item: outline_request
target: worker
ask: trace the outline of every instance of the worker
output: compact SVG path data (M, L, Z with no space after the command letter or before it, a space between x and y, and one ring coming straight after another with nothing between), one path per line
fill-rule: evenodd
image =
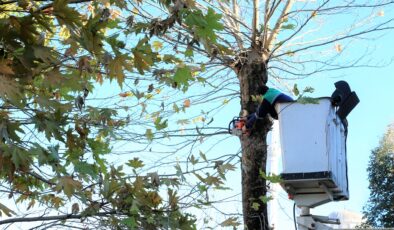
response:
M257 119L261 119L264 118L268 113L273 119L278 119L278 114L275 109L275 107L276 103L285 102L290 102L294 101L291 97L283 93L276 89L268 87L264 85L259 88L259 92L262 96L263 99L256 112L247 116L245 119L246 121L246 125L242 128L247 134L252 129Z

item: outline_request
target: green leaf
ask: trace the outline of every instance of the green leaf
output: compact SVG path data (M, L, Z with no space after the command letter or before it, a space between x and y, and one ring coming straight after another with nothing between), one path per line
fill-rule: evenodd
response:
M189 27L191 29L195 30L195 34L200 38L209 40L212 42L216 42L217 37L215 33L215 29L219 31L224 29L224 27L220 20L223 16L221 14L217 14L213 9L209 7L206 15L203 15L201 10L195 11L191 13L186 17L185 22Z
M208 161L205 154L201 151L199 151L200 156L205 162L209 162Z
M184 177L182 169L180 165L179 164L178 162L175 166L176 172L176 174L179 178L180 176L182 180L183 180L187 179Z
M125 69L130 71L131 70L131 66L127 61L127 56L125 55L119 55L109 62L108 67L109 75L111 79L116 78L119 85L122 86L125 77L124 70Z
M57 57L52 49L52 48L40 46L34 46L33 49L35 57L40 60L46 63L50 64L57 63Z
M104 141L100 140L97 140L92 138L88 138L87 142L94 155L98 156L99 155L103 155L107 154L111 152L111 149L109 145L109 142Z
M126 164L127 165L135 169L140 168L144 166L143 161L139 160L139 158L133 158L133 159L128 161Z
M192 173L201 181L201 182L206 183L206 181L202 176L195 172Z
M195 158L193 154L192 156L191 154L190 161L192 164L192 165L196 165L198 163L198 159Z
M296 26L293 24L284 24L286 25L282 25L281 29L286 30L293 30Z
M53 16L54 14L61 25L66 25L74 27L81 26L82 26L80 18L80 14L76 10L69 7L68 6L68 0L55 0L53 3Z
M168 125L168 120L164 120L163 122L161 117L158 117L155 121L154 123L156 130L160 130L165 129Z
M299 95L299 91L297 85L298 84L294 84L293 89L294 90L292 90L295 96L298 96Z
M172 189L168 189L168 195L169 199L168 200L170 206L174 211L178 206L178 204L179 198L177 194L177 191L173 191Z
M178 106L175 104L177 103L173 103L173 109L175 113L178 113L180 110Z
M267 203L272 200L273 200L273 197L269 196L260 196L259 198L263 203Z
M1 213L0 211L0 217L2 212L3 213L9 217L13 216L10 214L16 215L16 213L4 205L0 203L0 209Z
M154 137L154 135L152 131L152 129L147 129L145 133L145 135L149 141L152 141Z
M265 175L267 174L261 170L260 171L260 176L266 180L272 183L278 183L282 182L282 180L280 176L280 175L273 174L269 173L269 175Z
M206 184L208 185L212 185L219 186L219 185L224 183L222 181L219 177L213 176L207 176L205 179Z
M227 219L221 223L220 224L221 227L229 227L231 226L235 228L236 227L241 225L241 223L239 222L237 217L231 217Z
M260 207L260 204L256 202L253 202L251 207L256 211L258 211Z
M190 124L190 120L186 119L181 119L176 122L178 125L185 125Z
M219 166L219 167L222 172L229 171L233 171L237 168L232 164L228 163L224 164Z
M297 99L298 104L299 103L302 104L319 104L319 99L317 98L303 96Z
M118 19L113 20L109 20L106 25L107 28L109 29L113 29L118 28L118 29L120 28L119 25L121 23L120 19L116 18Z
M121 222L121 224L123 224L129 228L127 229L136 229L137 225L138 226L136 221L134 217L130 217L123 219Z
M98 178L98 173L97 168L95 164L90 164L86 162L83 162L79 161L74 164L74 168L75 172L77 172L83 175L88 175L95 179Z
M193 49L191 48L187 48L185 52L184 53L185 57L193 57L194 53L193 54Z
M5 101L9 100L11 103L19 107L23 107L24 105L23 100L22 102L23 96L23 95L20 89L20 84L13 78L5 77L7 76L3 75L1 76L0 77L0 99L2 99Z
M306 87L303 91L305 93L313 93L314 92L314 88L310 87Z
M187 82L194 80L192 76L191 70L188 66L184 66L182 67L178 67L173 78L176 83L178 83L179 86L189 86L189 83Z
M15 164L16 168L25 168L29 166L30 162L30 157L29 153L22 149L18 147L14 146L12 146L12 157L11 159L14 164Z
M147 39L143 39L139 41L137 45L132 51L134 58L134 66L136 67L140 74L144 74L144 71L146 71L150 69L156 59L157 53L153 52L152 51L151 46L147 41Z

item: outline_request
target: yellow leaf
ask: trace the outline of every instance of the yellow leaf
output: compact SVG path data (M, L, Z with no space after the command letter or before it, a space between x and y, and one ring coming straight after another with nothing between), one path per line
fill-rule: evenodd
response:
M191 100L187 99L184 101L184 107L186 108L190 107L191 102L189 101Z
M341 44L335 44L335 49L339 54L341 52L343 48L342 48Z
M154 91L158 94L162 93L161 92L161 89L157 89Z
M121 12L118 10L112 10L111 12L111 16L110 16L112 20L113 18L113 20L117 18L121 15Z
M140 12L139 11L138 9L134 7L132 11L133 14L136 15Z
M63 25L60 30L59 35L61 38L65 40L70 37L70 32L68 28L64 25Z
M199 116L195 118L191 121L194 123L200 122L204 122L205 120L205 118L201 116Z
M145 97L148 101L150 99L154 97L153 96L152 94L146 94Z
M159 51L161 48L162 50L163 44L159 41L153 41L152 47L156 50L154 51Z

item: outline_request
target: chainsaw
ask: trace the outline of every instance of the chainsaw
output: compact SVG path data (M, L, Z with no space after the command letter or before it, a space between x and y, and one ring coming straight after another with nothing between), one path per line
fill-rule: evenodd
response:
M243 131L242 128L246 125L246 121L245 118L239 117L234 117L230 122L228 128L228 132L232 135L240 137L241 136L245 134L249 134L249 131Z

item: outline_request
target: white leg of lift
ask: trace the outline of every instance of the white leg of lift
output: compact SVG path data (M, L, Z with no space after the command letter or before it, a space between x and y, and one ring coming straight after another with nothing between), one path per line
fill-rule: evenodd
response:
M299 216L301 217L297 217L298 230L332 230L334 229L326 225L315 221L312 216Z
M336 219L334 220L327 218L329 217L312 215L310 213L310 208L308 207L301 207L301 215L297 218L298 230L332 230L334 229L324 224L325 223L335 224L339 224L339 220Z

